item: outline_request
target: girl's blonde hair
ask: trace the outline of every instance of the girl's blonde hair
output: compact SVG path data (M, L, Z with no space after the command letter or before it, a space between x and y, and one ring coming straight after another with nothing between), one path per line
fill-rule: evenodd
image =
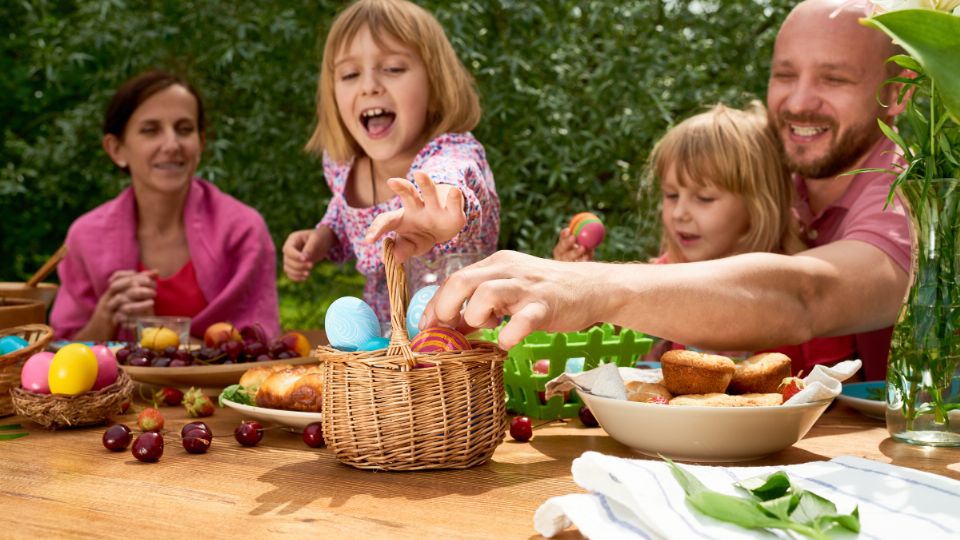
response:
M426 10L406 0L358 0L337 16L328 34L324 49L317 93L318 124L306 146L307 151L318 153L326 151L333 160L343 163L363 153L361 147L350 134L339 115L334 93L334 63L336 57L364 27L368 27L378 46L385 48L382 36L387 35L418 53L426 68L429 83L427 117L422 144L445 132L466 132L472 130L480 120L481 109L471 76L460 61L438 21Z
M668 131L656 144L649 158L648 173L654 175L658 186L671 167L680 185L691 183L701 186L713 186L743 197L749 219L749 229L741 240L738 253L755 252L779 252L791 254L805 249L791 212L794 188L775 135L768 123L764 106L755 99L745 111L718 104L704 113L690 117ZM663 244L670 262L685 262L675 240L664 233Z

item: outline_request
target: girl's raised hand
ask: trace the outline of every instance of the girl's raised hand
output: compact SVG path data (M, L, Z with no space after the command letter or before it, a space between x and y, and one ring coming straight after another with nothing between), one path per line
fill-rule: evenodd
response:
M588 249L578 244L568 228L562 228L557 243L553 250L553 258L560 261L571 262L589 261L593 260L594 253L594 249Z
M158 276L155 270L138 271L121 270L115 272L110 276L108 288L98 304L98 308L105 310L107 315L113 324L119 324L137 316L153 315L154 302L156 295L156 281Z
M300 282L307 279L315 263L327 257L332 240L332 231L323 225L317 228L295 231L288 236L282 248L284 273L293 281Z
M407 258L425 253L438 243L447 242L460 232L467 221L463 206L464 197L460 190L454 186L444 185L437 186L425 172L417 171L414 175L420 190L419 194L413 184L404 179L394 178L388 179L388 185L401 199L403 208L381 214L375 218L368 229L365 239L368 243L377 242L386 232L395 231L397 235L394 253L398 262L404 262Z

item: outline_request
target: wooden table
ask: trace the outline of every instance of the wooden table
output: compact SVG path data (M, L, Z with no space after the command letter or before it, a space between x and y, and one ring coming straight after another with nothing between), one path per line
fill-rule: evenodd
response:
M516 443L507 436L490 463L469 470L395 473L361 471L339 464L329 450L306 448L299 435L279 429L269 429L259 447L240 447L231 435L241 416L231 409L219 409L208 421L216 437L208 455L188 455L179 444L179 429L187 420L181 408L163 408L170 430L164 455L157 464L138 463L129 452L111 453L100 445L104 427L48 432L24 422L30 436L0 443L0 537L82 537L97 536L155 538L256 538L285 535L300 538L537 538L531 519L535 510L547 497L581 491L571 480L570 462L587 450L627 457L641 457L608 437L601 428L585 428L577 421L538 427L530 443ZM867 418L841 404L834 405L798 445L752 464L794 464L852 454L960 479L960 450L914 447L891 441L882 422ZM133 426L136 418L130 413L119 419ZM564 538L579 538L577 531L566 531ZM19 422L19 418L0 419L0 424Z

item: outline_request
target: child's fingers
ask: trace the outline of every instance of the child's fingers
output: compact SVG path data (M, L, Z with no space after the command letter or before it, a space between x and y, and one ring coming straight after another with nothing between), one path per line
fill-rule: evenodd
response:
M449 211L458 210L460 214L465 215L463 208L464 206L464 196L458 187L451 187L446 197L446 209Z
M319 259L320 253L319 254L320 248L321 238L320 234L313 233L315 234L310 234L305 243L301 252L301 258L308 262L313 262Z
M437 187L428 174L422 171L415 171L414 177L420 189L420 194L424 204L428 209L435 210L439 208L439 200Z
M382 213L375 218L369 227L364 240L368 243L372 243L377 241L388 231L396 230L400 225L402 221L404 213L404 208Z
M408 180L397 178L392 178L387 181L392 191L401 198L401 203L405 208L416 209L422 208L424 204L419 194L414 186Z

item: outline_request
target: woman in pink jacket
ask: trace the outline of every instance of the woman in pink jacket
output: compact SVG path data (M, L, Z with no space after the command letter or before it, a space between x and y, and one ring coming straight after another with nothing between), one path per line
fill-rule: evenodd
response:
M61 285L50 317L58 338L106 341L115 338L125 322L142 315L175 315L193 317L191 333L199 338L213 322L229 321L240 327L258 322L269 336L279 333L275 248L261 215L195 175L205 141L203 104L198 94L185 80L165 72L151 71L137 75L122 85L111 99L105 117L103 146L114 163L131 177L131 184L120 195L78 218L69 229L66 241L68 252L58 269Z

